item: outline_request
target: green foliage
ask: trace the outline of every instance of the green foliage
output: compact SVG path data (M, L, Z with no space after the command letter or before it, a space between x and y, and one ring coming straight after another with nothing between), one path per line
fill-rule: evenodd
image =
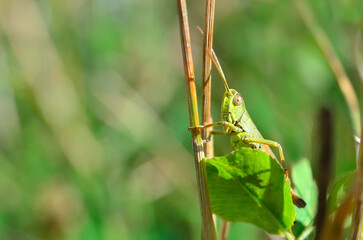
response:
M175 1L127 1L109 0L69 1L1 0L0 31L0 239L39 239L60 240L96 239L105 240L128 239L175 239L174 234L183 239L200 239L200 214L195 186L195 173L189 134L187 129L189 125L178 21ZM217 2L213 45L231 88L240 90L250 115L264 137L281 143L289 167L306 156L315 165L311 145L318 145L312 133L317 110L323 104L334 106L336 123L335 146L336 173L346 173L354 169L356 157L349 114L345 102L330 70L310 33L304 26L290 1L235 1ZM320 1L308 0L309 5L337 51L353 82L357 82L353 52L356 29L363 16L363 4L362 0L340 1ZM203 1L188 1L192 47L198 89L201 84L201 37L194 26L203 26L204 6ZM231 225L230 239L262 239L263 232L253 225L239 222ZM212 75L212 118L217 122L220 117L220 105L224 90L223 85L214 69ZM215 154L222 155L231 152L230 140L223 136L215 136ZM297 188L306 183L300 183L292 173Z
M281 235L289 231L295 219L295 213L290 193L289 181L285 181L285 177L284 172L276 161L263 151L243 148L222 157L215 157L207 160L207 173L212 209L217 215L223 219L233 222L242 221L251 223L273 234Z
M353 184L355 177L356 171L351 171L351 172L344 174L337 179L334 183L329 194L329 196L327 202L327 209L328 213L333 213L341 204L346 196L348 192L351 188Z
M302 159L299 163L295 164L292 171L292 175L296 193L304 199L307 204L306 208L296 208L297 220L305 225L309 224L315 216L317 204L317 200L318 192L317 187L313 178L310 162L306 159Z
M313 178L311 166L309 160L305 159L301 159L298 163L294 165L292 171L292 175L296 193L304 199L307 204L305 208L295 208L297 217L296 219L296 223L293 228L295 236L298 237L305 228L312 222L314 218L316 213L318 192L317 187Z

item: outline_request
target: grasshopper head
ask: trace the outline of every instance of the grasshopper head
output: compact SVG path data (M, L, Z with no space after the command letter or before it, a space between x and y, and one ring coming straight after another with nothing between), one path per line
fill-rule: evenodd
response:
M223 97L221 111L221 117L222 121L227 121L231 123L233 123L240 120L240 119L242 115L245 110L245 104L242 97L240 93L233 89L228 89L225 93ZM229 130L225 128L225 131Z
M241 95L236 90L228 88L228 84L218 60L214 52L208 51L207 49L206 53L210 56L215 66L221 77L225 87L226 92L225 93L222 102L221 113L221 117L222 121L226 121L231 123L234 124L239 121L240 121L243 113L244 113L245 109L245 104ZM225 132L230 133L232 129L225 127L224 128Z

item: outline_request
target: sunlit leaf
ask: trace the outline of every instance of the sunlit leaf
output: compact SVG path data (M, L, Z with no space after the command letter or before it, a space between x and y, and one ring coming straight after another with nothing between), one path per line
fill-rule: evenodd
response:
M306 159L303 159L293 167L292 174L294 184L296 193L301 197L302 197L307 204L305 208L295 208L297 217L296 222L293 229L296 237L298 237L301 233L313 219L316 213L317 202L318 190L313 178L310 162Z
M279 164L267 154L261 150L244 149L240 149L225 156L208 159L206 164L211 203L213 212L223 219L233 222L241 221L251 223L265 230L270 233L279 235L286 234L290 229L295 219L295 213L290 192L289 180L285 181L285 175Z

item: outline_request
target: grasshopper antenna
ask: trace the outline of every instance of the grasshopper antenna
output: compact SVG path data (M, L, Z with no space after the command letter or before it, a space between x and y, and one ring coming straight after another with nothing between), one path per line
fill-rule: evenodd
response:
M220 75L224 83L226 91L229 92L229 88L224 74L220 64L216 55L213 49L209 50L210 49L206 49L205 48L206 52L212 60L213 63L216 68L216 69ZM198 25L197 28L202 35L203 35L203 31L202 30Z
M211 57L213 63L221 77L224 83L226 91L229 92L229 88L224 74L219 62L213 50L212 52L208 49L206 49L206 53Z

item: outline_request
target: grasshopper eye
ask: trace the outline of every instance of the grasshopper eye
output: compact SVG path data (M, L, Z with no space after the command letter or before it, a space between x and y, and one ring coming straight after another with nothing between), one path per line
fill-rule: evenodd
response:
M237 95L236 93L233 99L233 105L235 106L239 106L243 103L243 99L241 95L239 94L241 93L237 93Z

